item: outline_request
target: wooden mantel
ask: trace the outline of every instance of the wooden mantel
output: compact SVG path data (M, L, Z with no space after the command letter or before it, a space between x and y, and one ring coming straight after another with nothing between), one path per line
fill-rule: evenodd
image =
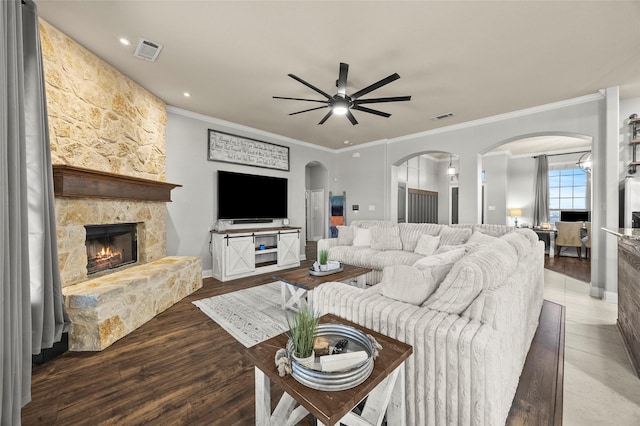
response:
M62 197L110 199L120 199L144 201L171 202L171 190L182 185L151 180L65 165L53 165L54 191L55 196Z

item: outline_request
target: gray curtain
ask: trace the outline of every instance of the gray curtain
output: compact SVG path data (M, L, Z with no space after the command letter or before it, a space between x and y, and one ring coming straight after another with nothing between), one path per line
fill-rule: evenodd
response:
M38 21L35 3L30 0L23 7L23 27L25 98L26 158L26 166L28 189L28 219L31 305L32 327L32 354L39 354L43 348L51 348L53 344L60 341L63 331L69 323L64 307L58 263L53 185L53 176L50 149L44 78Z
M0 375L0 425L20 425L20 408L30 400L31 356L58 341L67 319L62 301L56 249L55 224L53 205L52 176L46 116L46 105L36 6L31 0L10 0L0 2L0 98L0 227L0 274L2 281L0 304L0 352L2 356Z
M536 178L534 188L534 202L533 219L534 225L538 225L549 222L549 198L548 179L548 159L546 155L540 155L536 157Z

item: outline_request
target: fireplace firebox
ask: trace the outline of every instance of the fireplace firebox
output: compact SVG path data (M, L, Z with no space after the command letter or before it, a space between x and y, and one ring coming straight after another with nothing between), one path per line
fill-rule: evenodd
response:
M127 224L93 225L85 226L86 230L87 271L87 275L137 262L137 246L136 223L129 223Z

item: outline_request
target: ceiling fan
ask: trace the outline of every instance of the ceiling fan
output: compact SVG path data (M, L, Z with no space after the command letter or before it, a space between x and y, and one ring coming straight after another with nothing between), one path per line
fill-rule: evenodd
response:
M336 94L332 96L313 85L307 82L293 74L287 75L327 98L322 100L273 96L276 99L294 100L321 103L325 105L288 114L293 115L325 108L330 108L329 112L326 114L318 124L321 125L333 114L340 115L346 115L350 122L355 126L358 122L350 110L356 110L384 117L390 117L391 114L366 107L362 105L365 104L405 101L409 101L412 96L403 96L378 98L360 99L360 97L369 93L400 78L397 72L350 95L346 94L347 77L349 65L345 63L340 63L339 77L336 83L338 90Z

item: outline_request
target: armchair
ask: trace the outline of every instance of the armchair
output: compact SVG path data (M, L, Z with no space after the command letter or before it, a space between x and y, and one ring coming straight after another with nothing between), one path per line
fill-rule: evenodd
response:
M586 235L585 244L586 258L589 259L590 252L591 246L591 236L592 238L591 229L591 222L587 222L585 223L586 229Z
M561 252L561 247L576 247L578 257L581 258L581 249L583 243L581 239L580 230L582 227L582 222L568 222L556 221L555 225L557 229L556 245L558 248L558 256Z

